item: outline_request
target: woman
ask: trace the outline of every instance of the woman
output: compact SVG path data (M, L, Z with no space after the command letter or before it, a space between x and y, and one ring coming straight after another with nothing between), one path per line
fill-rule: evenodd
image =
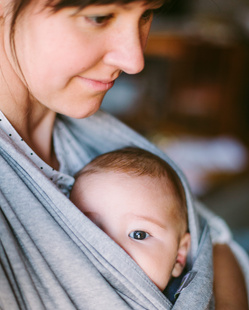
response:
M145 47L154 9L161 5L160 1L95 1L63 0L59 1L33 0L3 0L0 5L1 23L0 85L1 183L1 219L0 230L1 244L0 309L145 309L169 309L173 306L162 294L158 292L134 262L76 210L64 194L68 195L74 181L72 175L97 154L130 143L136 143L155 152L160 152L141 138L102 113L85 120L98 110L105 94L112 86L122 71L131 74L139 73L144 67L143 51ZM235 273L238 280L224 289L218 273L216 289L217 304L224 302L231 305L229 292L236 290L235 298L237 310L245 308L246 294L241 273L229 248L225 246L214 261L232 263L232 268L226 271ZM203 304L212 306L212 296L208 294ZM198 246L197 241L192 250L193 262ZM201 301L197 297L195 309L200 309ZM199 235L198 229L193 228L196 232L196 241ZM84 118L84 122L70 118Z

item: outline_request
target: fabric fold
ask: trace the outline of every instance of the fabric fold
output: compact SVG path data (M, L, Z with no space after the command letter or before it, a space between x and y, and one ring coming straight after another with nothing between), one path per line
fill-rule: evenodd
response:
M125 309L151 309L183 309L183 305L188 305L189 310L214 309L212 287L212 247L205 219L196 212L194 202L183 174L166 155L145 139L112 117L100 111L90 118L80 120L76 120L61 116L57 117L54 133L56 148L70 147L70 151L60 155L61 159L66 161L71 174L75 173L80 164L85 165L98 154L129 145L134 145L151 151L170 163L177 172L184 185L188 209L189 225L192 241L192 245L188 263L189 270L195 270L197 275L181 293L174 305L159 290L131 258L112 240L77 209L71 202L31 160L16 147L5 133L0 130L0 204L1 208L0 219L0 308L5 310L28 309L37 310L46 309L51 310L92 309ZM79 155L79 163L70 163L70 152ZM62 127L66 134L62 134Z

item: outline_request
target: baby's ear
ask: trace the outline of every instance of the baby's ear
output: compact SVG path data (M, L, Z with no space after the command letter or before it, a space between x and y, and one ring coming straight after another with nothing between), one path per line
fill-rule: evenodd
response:
M172 272L172 276L175 277L179 277L182 272L186 264L188 252L190 247L191 239L190 235L189 233L185 233L182 237L179 244L178 252L175 265Z

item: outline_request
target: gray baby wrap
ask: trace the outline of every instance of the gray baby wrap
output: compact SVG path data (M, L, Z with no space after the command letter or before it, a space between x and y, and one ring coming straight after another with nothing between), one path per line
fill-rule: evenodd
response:
M184 184L186 193L192 245L188 264L193 276L191 281L187 281L174 305L166 298L127 254L77 209L40 170L13 144L5 133L0 132L0 165L1 169L0 182L0 309L7 310L26 309L39 310L43 309L56 310L87 309L85 310L102 309L107 310L116 309L189 309L193 310L214 309L213 300L212 248L209 230L204 219L197 214L191 195L183 175L165 155L146 140L113 118L101 111L91 117L83 120L75 120L59 116L58 121L65 125L72 140L77 143L77 153L80 158L82 149L82 166L98 154L129 145L135 145L155 153L171 163L176 169ZM62 145L67 143L55 127L55 134Z

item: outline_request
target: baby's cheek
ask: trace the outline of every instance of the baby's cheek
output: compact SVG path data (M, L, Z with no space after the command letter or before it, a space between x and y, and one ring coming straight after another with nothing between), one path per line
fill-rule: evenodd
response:
M168 253L167 249L160 245L160 243L156 243L149 246L140 246L135 249L133 249L133 253L130 255L147 275L151 280L160 290L164 290L168 283L171 277L172 270L174 266L175 262L175 257L173 253Z

